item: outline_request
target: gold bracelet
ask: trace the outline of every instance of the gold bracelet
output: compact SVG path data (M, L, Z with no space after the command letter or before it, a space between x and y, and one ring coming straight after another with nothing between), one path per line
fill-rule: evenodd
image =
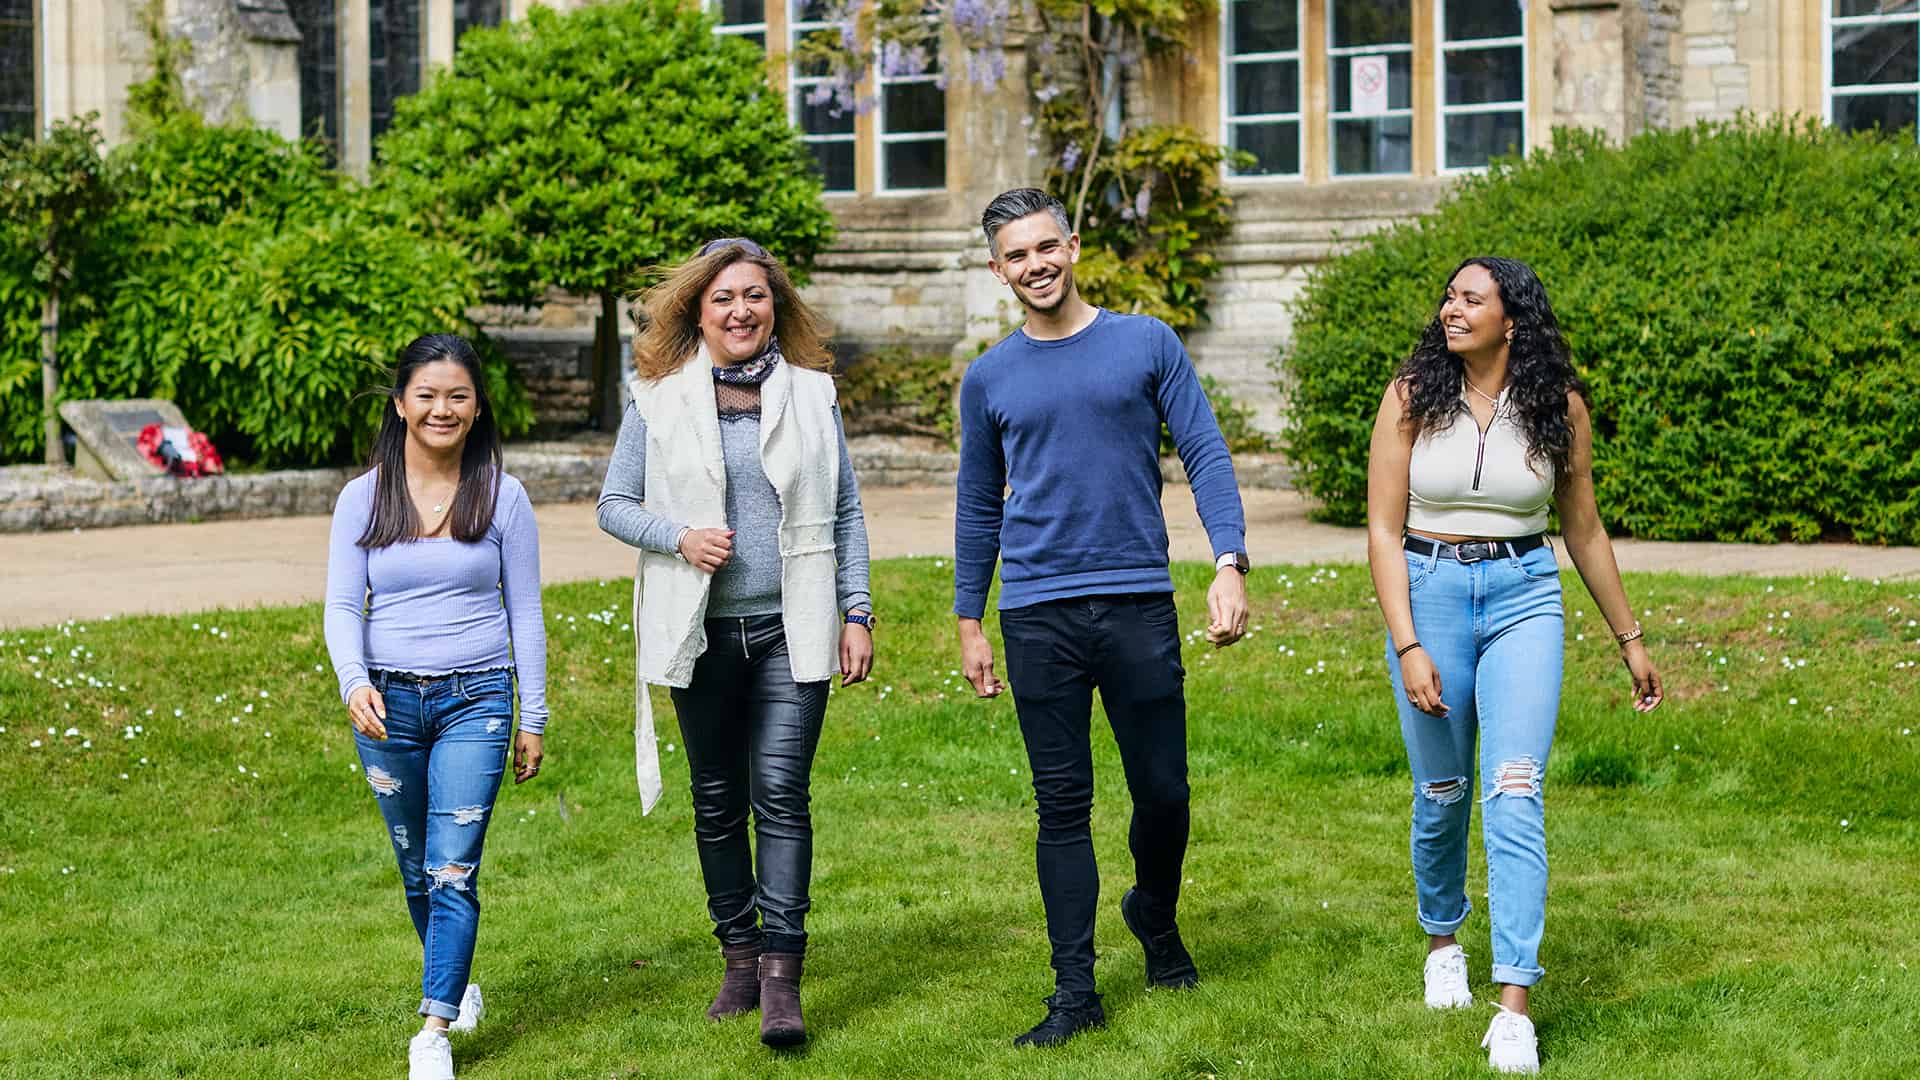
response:
M1623 647L1627 644L1643 637L1643 629L1637 621L1632 630L1614 635L1619 646Z

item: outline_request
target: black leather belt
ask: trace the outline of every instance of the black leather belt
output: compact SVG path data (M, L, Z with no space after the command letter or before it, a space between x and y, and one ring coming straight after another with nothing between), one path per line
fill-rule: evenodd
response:
M409 672L380 669L369 670L369 678L384 678L390 682L414 685L426 686L453 679L461 673L451 673L436 675L425 675Z
M1406 550L1422 555L1434 555L1464 563L1472 563L1489 559L1509 556L1517 558L1546 545L1545 534L1498 540L1474 540L1455 544L1431 540L1409 534L1403 537L1403 545Z

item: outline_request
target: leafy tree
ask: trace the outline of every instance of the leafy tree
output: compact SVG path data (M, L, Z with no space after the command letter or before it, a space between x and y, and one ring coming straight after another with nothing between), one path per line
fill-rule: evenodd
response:
M114 190L96 123L98 114L90 113L80 118L56 122L44 140L35 141L15 136L0 137L0 221L8 248L28 254L21 261L40 298L41 413L45 461L50 464L64 464L65 457L56 405L60 395L59 326L62 291L69 284L75 266L88 251L114 202ZM0 393L24 377L20 365L0 366Z
M548 288L598 296L602 307L595 365L595 416L607 428L618 421L616 299L650 266L689 255L704 241L721 236L752 236L802 274L832 235L809 154L789 124L783 100L767 88L764 57L744 40L712 33L712 19L681 0L634 0L586 6L563 15L535 6L526 20L465 35L453 69L436 74L422 93L398 103L394 125L380 143L380 182L428 222L432 232L463 240L473 252L492 299L531 304Z

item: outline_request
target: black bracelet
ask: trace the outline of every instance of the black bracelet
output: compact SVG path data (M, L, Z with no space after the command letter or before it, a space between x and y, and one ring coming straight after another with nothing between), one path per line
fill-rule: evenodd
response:
M1413 649L1422 647L1420 642L1417 639L1405 646L1396 650L1396 658L1402 658Z

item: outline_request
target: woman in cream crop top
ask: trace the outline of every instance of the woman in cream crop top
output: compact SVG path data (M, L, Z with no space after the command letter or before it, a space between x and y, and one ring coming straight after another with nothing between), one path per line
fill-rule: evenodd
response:
M1465 395L1453 423L1443 429L1426 431L1413 443L1408 470L1408 498L1405 527L1413 532L1485 538L1527 537L1545 531L1556 472L1550 462L1531 463L1525 435L1517 421L1505 389L1496 398L1493 418L1483 432Z
M1591 426L1584 394L1542 285L1526 264L1497 257L1463 261L1450 276L1436 314L1382 396L1367 462L1369 567L1387 632L1384 655L1412 777L1412 862L1418 923L1429 939L1423 970L1425 1004L1434 1009L1472 1005L1467 959L1455 938L1472 910L1465 881L1470 820L1478 808L1485 838L1492 980L1501 1004L1483 1042L1496 1072L1538 1072L1538 1045L1528 1011L1531 987L1546 973L1542 962L1547 873L1542 782L1559 710L1566 631L1559 564L1544 535L1550 506L1557 509L1567 550L1619 642L1633 685L1633 708L1645 712L1661 703L1662 687L1632 614L1594 498Z

